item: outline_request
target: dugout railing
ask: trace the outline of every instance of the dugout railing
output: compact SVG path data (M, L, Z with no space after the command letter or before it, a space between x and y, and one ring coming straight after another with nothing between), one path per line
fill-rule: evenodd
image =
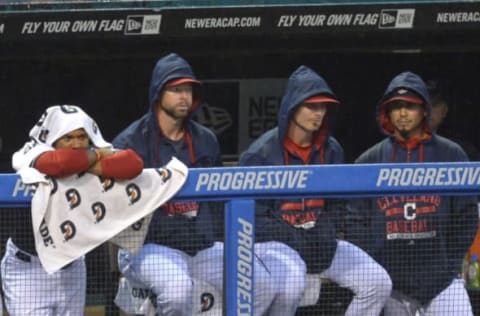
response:
M349 198L372 197L382 195L418 195L425 194L448 195L478 195L480 191L480 163L474 162L462 163L429 163L349 165L301 166L273 167L253 167L249 168L237 167L201 169L190 169L187 182L174 198L180 200L217 200L226 202L224 230L225 236L225 265L224 314L229 315L253 315L253 287L247 288L241 286L238 277L247 278L238 267L244 264L251 264L254 238L254 200L261 199L296 197ZM31 193L16 174L0 174L0 208L24 208L29 206ZM247 261L239 265L239 261Z

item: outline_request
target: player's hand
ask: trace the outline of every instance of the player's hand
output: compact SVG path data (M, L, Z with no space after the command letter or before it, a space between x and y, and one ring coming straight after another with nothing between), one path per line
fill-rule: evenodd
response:
M93 150L89 151L94 153L92 163L87 172L93 174L101 176L102 174L101 160L107 157L111 156L116 152L109 148L96 148L93 152Z

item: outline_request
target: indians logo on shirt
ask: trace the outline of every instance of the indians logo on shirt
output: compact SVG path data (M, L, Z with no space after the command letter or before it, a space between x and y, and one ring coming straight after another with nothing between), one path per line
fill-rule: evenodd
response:
M169 202L162 205L162 210L171 216L182 215L188 218L193 218L197 216L198 211L199 207L199 203L196 201L176 201L174 202Z
M433 238L437 235L435 221L433 216L436 212L441 203L441 196L396 196L392 197L383 197L377 198L377 206L381 212L385 213L385 224L386 240L392 240L402 239L407 240Z
M301 201L283 202L280 207L281 212L281 216L284 221L297 228L309 229L315 226L317 219L325 205L325 201L322 199L302 199Z

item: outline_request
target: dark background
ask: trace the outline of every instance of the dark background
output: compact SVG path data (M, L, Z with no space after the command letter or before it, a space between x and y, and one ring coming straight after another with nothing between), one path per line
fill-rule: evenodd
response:
M247 53L238 48L224 51L200 50L194 44L189 51L169 44L167 49L161 45L153 46L138 42L133 53L121 53L129 48L121 47L111 49L112 45L101 43L91 49L72 47L70 53L56 56L49 44L40 43L28 49L29 55L16 57L15 53L0 56L0 133L3 143L0 153L0 172L10 172L10 156L26 141L29 130L38 119L46 107L55 104L74 104L82 106L98 123L106 139L110 140L134 119L140 117L148 108L148 88L151 70L157 59L172 51L178 52L191 63L198 77L203 80L269 78L285 78L302 63L319 72L329 83L342 101L337 117L334 133L346 150L347 161L351 161L360 153L381 138L375 119L375 107L389 81L398 73L408 70L418 73L425 79L442 78L450 82L448 88L453 100L444 129L458 134L478 146L480 141L476 126L480 119L478 77L480 69L480 53L473 50L446 52L441 50L437 51L412 53L374 52L357 51L347 52L331 48L332 52L315 49L305 50L293 48L287 52L252 50ZM246 110L238 107L238 97L235 84L207 83L204 87L206 101L211 105L228 109L232 116L234 124L219 136L224 155L237 155L237 111ZM312 44L311 40L305 40L304 46ZM232 40L231 45L241 45Z
M375 118L375 107L390 80L400 72L408 70L415 72L425 79L442 79L448 83L446 89L451 98L449 115L440 132L470 142L480 148L480 136L477 127L480 117L480 92L478 78L480 71L480 25L462 28L422 28L410 30L381 31L343 30L335 29L329 32L292 32L284 33L252 32L231 34L211 32L203 36L186 32L178 36L141 37L131 38L94 36L83 38L74 36L17 38L12 36L0 39L0 172L11 172L11 155L27 140L28 132L47 106L58 104L78 104L97 121L106 139L110 140L131 122L145 113L148 106L148 90L151 71L158 58L175 51L190 62L198 78L206 81L204 88L205 101L210 105L228 110L233 120L230 127L218 135L226 161L234 161L238 155L238 113L246 110L238 106L238 86L234 81L243 79L286 78L300 65L304 64L314 69L324 77L342 101L337 114L334 135L344 147L347 162L351 162L362 152L383 137L379 132ZM109 304L114 294L117 274L115 262L107 254L109 250L102 246L87 257L87 263L97 268L89 270L89 294L105 293ZM338 303L337 298L348 297L332 289L332 306ZM474 307L478 309L478 291L472 291ZM8 222L7 212L2 212L3 221ZM6 15L0 11L0 24Z
M318 6L297 6L178 9L129 11L125 10L96 11L92 9L75 12L63 9L55 11L54 5L17 5L15 14L7 13L9 6L0 6L0 145L0 172L11 172L10 157L27 139L28 132L47 106L58 104L78 104L97 121L106 139L111 140L115 135L147 110L150 75L156 60L171 52L178 53L190 62L198 78L205 81L204 88L205 101L211 106L227 111L233 123L229 128L218 134L225 160L235 160L242 148L238 148L238 114L247 110L239 106L238 81L243 79L286 78L302 63L314 69L324 77L342 101L337 115L334 133L345 149L347 163L351 162L363 151L381 138L375 118L375 107L390 80L400 72L408 70L415 72L425 79L440 79L448 83L444 88L451 98L449 115L440 133L470 142L480 148L480 136L476 129L480 114L477 104L480 100L477 78L480 71L480 23L473 21L462 23L445 23L442 17L445 12L470 13L480 12L480 2L453 3L431 3ZM108 32L45 34L24 34L25 21L60 21L118 19L127 21L133 17L139 21L143 15L162 15L159 35L128 36L124 31ZM278 27L281 15L315 15L354 14L358 13L365 15L375 13L380 17L376 24L366 26ZM261 16L262 25L258 28L215 28L193 29L184 27L188 18L229 17L235 16ZM414 22L410 28L392 28L393 23L383 23L384 11L390 17L403 9L415 11ZM202 122L210 126L208 113L204 112Z

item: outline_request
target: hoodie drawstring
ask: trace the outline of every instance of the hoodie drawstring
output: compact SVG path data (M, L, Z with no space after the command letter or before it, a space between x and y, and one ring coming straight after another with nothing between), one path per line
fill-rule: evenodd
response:
M427 134L426 136L420 139L417 138L413 138L406 142L400 141L402 140L395 139L393 146L391 160L392 162L396 162L397 154L397 149L398 151L397 145L399 145L404 148L407 152L407 157L406 162L411 162L411 151L417 147L419 148L419 155L418 162L424 162L424 145L423 141L430 139L431 139L431 134Z
M320 160L320 164L325 164L325 153L323 145L322 147L318 148L319 150ZM285 149L283 150L284 156L285 165L289 165L289 154L288 150ZM302 160L303 164L305 165L309 165L310 163Z
M186 130L185 133L185 141L187 144L189 151L191 165L193 166L195 162L196 158L193 144L191 136ZM159 151L160 143L160 139L162 135L160 131L160 137L157 137L155 151L155 161L156 163L160 163Z
M190 133L189 134L186 130L185 138L185 142L186 140L189 149L190 159L192 166L193 166L196 159L195 155L194 148Z

